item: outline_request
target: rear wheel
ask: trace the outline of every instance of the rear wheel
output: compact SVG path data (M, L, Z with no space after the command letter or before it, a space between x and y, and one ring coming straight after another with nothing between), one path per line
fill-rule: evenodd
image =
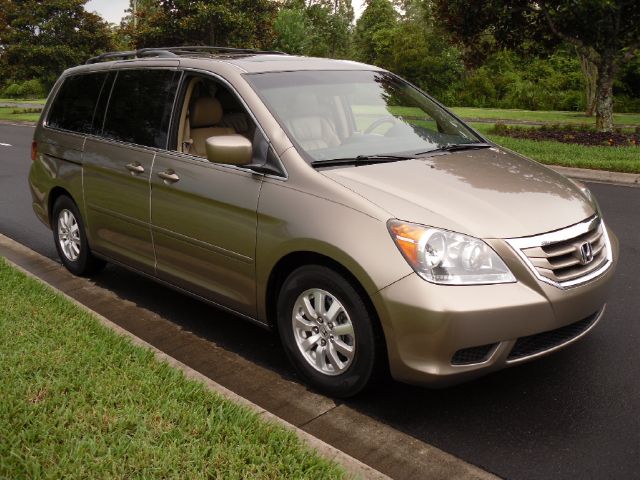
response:
M52 212L53 223L52 227L56 249L63 264L70 272L76 275L88 275L97 271L104 267L105 262L97 258L92 254L87 242L84 224L76 204L68 196L62 196L55 200Z
M278 300L278 330L287 355L296 368L309 383L325 393L339 397L353 396L365 388L374 375L381 351L375 324L361 296L347 280L329 268L317 265L299 267L287 277L281 289Z

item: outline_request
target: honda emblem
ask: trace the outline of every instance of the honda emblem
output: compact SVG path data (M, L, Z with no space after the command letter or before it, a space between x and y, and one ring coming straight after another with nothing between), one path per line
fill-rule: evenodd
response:
M582 265L586 265L590 263L593 259L593 253L592 246L590 242L584 242L580 247L580 261Z

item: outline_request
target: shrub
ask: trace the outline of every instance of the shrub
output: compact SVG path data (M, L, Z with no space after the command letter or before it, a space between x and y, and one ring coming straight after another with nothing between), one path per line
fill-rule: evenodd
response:
M12 83L2 92L2 96L10 98L15 98L19 96L20 86L20 85L16 83Z
M12 83L2 92L2 96L13 98L41 98L47 96L47 90L39 79L33 79L18 83Z

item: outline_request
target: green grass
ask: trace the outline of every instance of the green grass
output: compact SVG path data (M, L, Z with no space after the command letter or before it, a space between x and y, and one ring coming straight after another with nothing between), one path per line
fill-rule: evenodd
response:
M595 117L586 117L582 112L554 111L536 111L512 109L496 109L482 108L460 107L450 108L459 116L466 119L509 120L531 121L553 123L566 123L595 124ZM614 123L620 125L624 124L629 125L640 125L640 113L623 113L618 114L614 114Z
M41 113L15 113L13 112L25 110L17 107L0 107L0 120L15 121L25 121L38 122Z
M157 361L149 350L138 347L104 327L92 316L42 284L10 267L0 258L0 368L2 377L0 400L0 478L92 478L198 478L251 479L304 478L315 479L344 478L343 470L304 447L294 433L260 419L256 414L209 391L200 383L186 379L181 372Z
M528 140L496 135L488 133L494 126L490 124L472 123L472 126L496 143L542 163L562 166L632 173L640 173L640 147L630 147L586 146L549 141Z
M18 103L18 104L22 103L31 104L39 104L43 105L47 102L45 98L30 99L20 98L22 99L8 98L0 98L0 103Z

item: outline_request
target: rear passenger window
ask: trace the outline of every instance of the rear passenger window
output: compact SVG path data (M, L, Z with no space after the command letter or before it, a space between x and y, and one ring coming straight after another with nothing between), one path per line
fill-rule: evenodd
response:
M180 74L174 71L149 69L151 70L122 70L118 72L111 95L104 125L103 133L105 137L130 143L159 148L166 148L169 123Z
M101 92L104 81L107 73L90 73L66 78L56 96L49 115L47 125L51 127L83 133L92 133L92 126L95 107Z

